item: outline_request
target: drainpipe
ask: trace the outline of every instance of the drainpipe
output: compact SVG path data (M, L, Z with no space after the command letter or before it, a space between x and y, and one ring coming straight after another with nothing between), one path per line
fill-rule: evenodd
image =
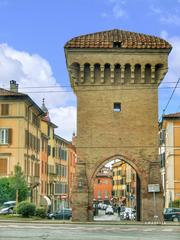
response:
M32 104L28 106L27 117L27 134L28 132L27 136L28 140L27 138L27 143L26 156L27 154L26 163L26 178L28 184L28 163L29 159L28 161L29 151L29 130L30 120L30 116L29 112L30 108L34 105ZM30 192L31 194L30 198L32 198L32 194L31 185L30 188Z

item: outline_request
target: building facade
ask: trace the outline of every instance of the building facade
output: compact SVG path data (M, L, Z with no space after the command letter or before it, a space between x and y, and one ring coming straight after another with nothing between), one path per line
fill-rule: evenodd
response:
M41 108L27 95L18 92L18 85L13 79L10 83L10 91L0 88L0 177L12 176L14 173L14 169L15 165L19 164L23 171L27 181L29 190L29 200L39 206L44 206L51 212L63 207L70 207L70 197L72 189L72 182L74 178L76 158L76 152L74 144L54 134L54 132L57 127L54 123L51 122L48 111L43 100Z
M161 172L164 194L164 207L168 207L172 206L172 202L175 200L180 200L180 114L179 112L177 113L169 114L163 116L161 125L160 126L160 154L161 168Z
M34 203L39 204L40 178L40 161L41 157L40 150L41 133L40 128L40 122L41 118L44 113L28 95L24 94L18 93L18 86L13 79L10 83L10 91L4 89L0 89L0 132L0 177L7 176L12 176L14 172L14 167L19 163L26 177L26 178L30 192L30 198Z
M99 202L107 204L111 204L110 203L112 199L112 192L113 188L112 179L112 170L108 167L103 167L97 174L94 185L94 197L93 201Z
M137 189L136 180L136 173L130 165L123 161L116 161L116 162L112 164L113 178L113 199L114 203L121 205L124 205L128 207L135 207L137 203L136 202L137 197L136 196L136 187Z

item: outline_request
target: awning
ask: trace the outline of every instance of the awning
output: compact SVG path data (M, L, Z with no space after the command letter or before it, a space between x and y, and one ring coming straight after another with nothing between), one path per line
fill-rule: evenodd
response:
M48 206L52 205L51 204L51 200L46 196L42 197L47 201Z

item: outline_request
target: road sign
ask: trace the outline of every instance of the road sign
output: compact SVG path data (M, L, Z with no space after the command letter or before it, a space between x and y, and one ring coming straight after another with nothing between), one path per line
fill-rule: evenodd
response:
M160 192L160 185L158 184L148 184L148 192Z

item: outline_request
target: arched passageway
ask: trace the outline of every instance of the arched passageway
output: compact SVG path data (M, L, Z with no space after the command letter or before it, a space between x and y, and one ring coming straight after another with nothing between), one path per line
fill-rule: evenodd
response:
M91 201L93 205L93 212L94 220L102 221L107 220L116 221L124 218L127 211L129 220L135 220L140 221L141 197L141 187L139 174L137 172L137 168L132 162L131 166L130 161L119 155L110 158L98 166L93 175L90 185L93 190L89 190L93 193ZM133 214L129 213L128 211L133 211ZM114 215L112 216L105 216L107 215Z

